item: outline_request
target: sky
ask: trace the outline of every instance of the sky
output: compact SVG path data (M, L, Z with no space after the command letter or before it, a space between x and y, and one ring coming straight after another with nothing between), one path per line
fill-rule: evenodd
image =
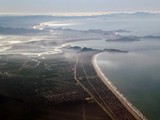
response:
M70 13L75 12L73 13L80 12L78 13L89 12L131 12L142 11L159 12L160 10L160 0L0 0L0 13L44 13Z

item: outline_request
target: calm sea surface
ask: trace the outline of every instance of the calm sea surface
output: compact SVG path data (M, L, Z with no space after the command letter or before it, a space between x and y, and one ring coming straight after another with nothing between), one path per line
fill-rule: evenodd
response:
M124 96L150 120L160 120L160 82L160 39L141 39L141 41L129 42L107 42L103 40L84 41L74 42L70 44L74 46L88 47L98 49L111 48L130 51L127 53L111 53L105 52L100 55L97 59L98 64L102 71L113 84L117 87L120 92L124 94ZM92 27L96 26L97 28L103 25L102 29L109 28L106 30L121 29L131 30L133 34L138 36L145 35L160 35L160 19L135 19L130 21L128 20L122 20L116 21L118 20L111 21L111 20L104 22L100 23L98 26L94 25ZM110 21L113 24L109 24ZM88 26L92 24L90 22Z
M105 52L100 55L97 59L98 64L102 71L109 79L127 99L131 101L131 103L135 106L150 120L160 120L160 39L145 39L144 38L139 41L129 42L107 42L104 40L82 41L70 43L71 45L76 46L87 47L97 49L103 49L107 48L114 49L129 51L128 53L111 53ZM34 25L39 25L39 22L45 22L45 25L48 21L52 21L48 23L56 23L62 26L55 26L58 27L67 28L75 30L79 30L98 29L110 31L117 30L126 30L131 32L125 34L125 35L144 36L150 36L148 35L156 36L160 36L160 16L154 15L145 16L141 15L129 17L128 15L124 16L120 16L115 17L107 16L109 17L104 16L85 18L87 17L73 18L74 17L68 18L57 18L51 19L47 17L42 18L40 17L35 18L33 17L23 17L20 19L17 17L0 17L0 26L8 27L29 28L33 28ZM48 29L49 25L46 26Z

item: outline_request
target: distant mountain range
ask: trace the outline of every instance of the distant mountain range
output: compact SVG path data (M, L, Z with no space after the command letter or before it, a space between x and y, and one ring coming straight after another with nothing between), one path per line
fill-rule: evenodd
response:
M63 18L61 17L65 18L69 18L72 17L76 18L87 17L95 17L99 16L97 17L102 16L127 16L125 15L129 16L127 15L132 16L147 16L152 15L150 16L157 15L155 16L160 15L160 13L143 12L130 12L132 13L128 12L120 12L118 13L112 13L108 14L108 13L93 15L95 14L91 15L83 15L79 16L81 15L76 15L76 14L72 16L70 15L66 16L68 15L62 16L64 15L53 15L45 14L47 15L43 14L42 15L38 14L37 15L35 14L20 14L22 15L16 14L18 15L14 14L5 14L7 15L3 14L0 14L0 17L10 17L8 16L15 17L22 17L20 18L25 17L31 17L29 18L39 17L39 18L43 17L43 19L47 18L47 19L55 17L58 18Z
M156 16L160 16L160 13L156 13L144 12L137 12L133 13L116 13L106 14L94 16L97 17L149 17Z

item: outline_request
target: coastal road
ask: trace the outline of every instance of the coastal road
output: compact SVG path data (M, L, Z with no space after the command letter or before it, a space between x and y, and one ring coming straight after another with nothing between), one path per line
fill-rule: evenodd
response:
M83 53L75 53L76 62L74 68L74 78L76 81L95 101L113 120L147 120L143 115L126 100L117 90L110 82L111 81L106 81L105 77L101 74L101 72L96 63L96 59L97 55L91 56L90 56L88 61L89 63L84 64L84 61L81 59L84 57ZM85 77L85 82L80 80L80 76L79 73L83 74ZM91 79L91 77L93 74L97 75L97 79ZM90 68L90 70L86 70L89 68ZM97 84L96 82L98 80Z
M106 109L107 105L106 107L103 103L104 102L100 100L97 96L93 95L94 94L90 91L92 90L89 90L86 86L85 88L85 84L84 86L80 81L80 80L77 79L77 66L79 62L79 60L76 53L75 52L76 63L74 69L74 78L79 85L91 96L102 109L114 120L115 120L115 117L111 110L109 112L108 110L109 108Z

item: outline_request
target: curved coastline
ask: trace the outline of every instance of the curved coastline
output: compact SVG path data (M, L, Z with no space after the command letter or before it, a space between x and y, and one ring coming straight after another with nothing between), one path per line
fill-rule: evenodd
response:
M92 64L98 76L102 81L112 92L119 100L126 108L130 113L132 113L133 116L138 120L148 120L143 114L128 101L127 98L125 98L123 94L120 93L117 89L109 80L102 72L97 63L97 58L100 54L104 53L103 52L101 53L95 54L91 59Z

